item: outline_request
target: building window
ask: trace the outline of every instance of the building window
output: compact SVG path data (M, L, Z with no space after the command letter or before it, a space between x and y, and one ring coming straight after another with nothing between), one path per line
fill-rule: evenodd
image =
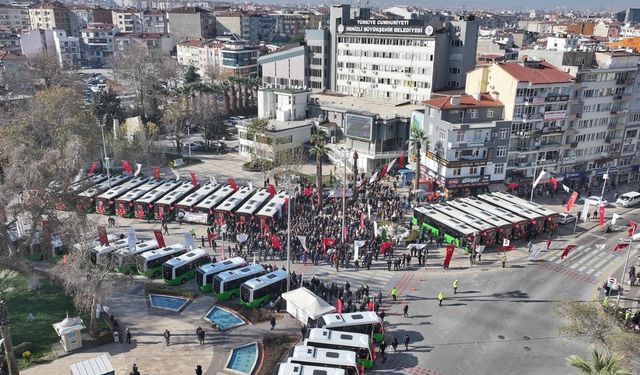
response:
M461 168L455 168L451 171L453 171L453 176L460 176L461 174Z
M496 157L505 157L507 152L507 147L505 146L498 146L496 149Z
M459 142L460 142L464 140L464 132L460 130L458 132L457 130L457 134L456 141Z
M494 116L494 110L493 108L489 108L487 111L487 118L493 118Z
M477 119L478 117L478 110L476 109L471 109L473 110L469 110L470 118L473 119Z
M500 174L504 173L504 165L503 163L499 163L494 165L494 174Z
M507 139L509 134L509 129L507 128L502 128L501 130L500 128L499 137L501 139Z
M476 167L470 167L469 170L469 175L476 175L478 172L478 168Z
M440 140L445 141L446 139L446 131L444 129L440 129L439 138Z

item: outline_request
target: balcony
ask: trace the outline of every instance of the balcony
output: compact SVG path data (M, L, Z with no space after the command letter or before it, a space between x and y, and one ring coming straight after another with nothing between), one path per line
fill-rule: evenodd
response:
M576 162L577 161L577 157L573 156L569 157L566 157L562 159L562 164L572 164Z

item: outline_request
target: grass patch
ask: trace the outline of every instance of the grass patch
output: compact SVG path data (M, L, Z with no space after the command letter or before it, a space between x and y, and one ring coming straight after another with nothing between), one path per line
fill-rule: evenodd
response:
M271 373L272 370L287 353L290 348L295 344L300 336L288 334L271 334L266 336L262 339L264 351L263 354L264 358L260 372L260 374L264 374Z
M163 284L155 283L145 283L144 288L146 294L157 294L168 295L172 296L185 297L190 299L194 299L199 293L192 290L184 289L171 286Z

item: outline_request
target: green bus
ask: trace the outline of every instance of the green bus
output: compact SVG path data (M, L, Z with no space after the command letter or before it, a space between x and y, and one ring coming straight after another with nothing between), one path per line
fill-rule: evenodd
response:
M186 245L180 244L175 244L170 246L155 250L148 251L135 256L136 260L136 267L139 274L150 278L161 275L162 269L162 265L168 260L187 253Z
M256 307L260 308L272 300L274 295L279 296L281 293L286 292L288 275L289 277L288 271L282 270L275 270L275 271L259 277L244 282L240 287L241 302L246 306L255 308Z
M266 271L262 265L258 264L250 264L252 265L239 269L222 272L213 277L213 292L218 300L223 300L234 299L240 295L240 287L242 283L253 278L266 274Z
M475 236L480 234L479 230L435 210L431 208L423 207L415 207L412 223L420 228L420 233L426 230L435 236L442 236L445 242L461 248L467 252L470 252L470 248L474 243Z
M374 368L375 358L375 349L372 348L369 336L364 334L339 331L335 331L319 328L308 329L305 335L305 339L302 345L328 349L347 350L355 352L358 358L358 362L366 369Z
M158 244L156 240L147 241L138 243L135 249L131 250L128 248L124 248L120 249L115 252L116 260L116 266L115 270L120 273L127 274L132 273L136 268L136 264L135 255L137 255L149 251L154 250L158 248Z
M96 265L103 264L112 253L120 249L126 248L129 246L127 237L123 239L118 239L115 241L109 243L109 245L98 245L94 247L91 251L90 256L91 262Z
M209 263L211 260L209 256L204 249L199 248L191 251L183 255L167 260L162 266L162 273L165 282L170 285L177 285L195 277L195 270L202 265Z
M364 312L342 313L344 314L332 313L326 314L318 317L316 327L332 330L337 330L345 332L350 332L367 334L369 336L376 342L381 342L384 338L385 334L382 319L374 311L362 311Z
M225 260L214 263L204 264L196 269L196 283L201 291L206 292L211 292L213 289L212 285L214 276L222 272L247 266L246 261L241 257L236 257Z

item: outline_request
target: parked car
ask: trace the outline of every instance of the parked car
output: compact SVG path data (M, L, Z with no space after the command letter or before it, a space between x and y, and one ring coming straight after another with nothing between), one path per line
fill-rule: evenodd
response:
M589 205L592 205L597 206L601 203L605 206L609 205L608 204L607 200L602 199L598 196L591 196L586 198L584 197L579 198L579 203L585 204L585 199L587 200Z
M558 223L561 224L567 224L575 221L576 220L576 216L572 214L568 213L560 213L558 219Z

